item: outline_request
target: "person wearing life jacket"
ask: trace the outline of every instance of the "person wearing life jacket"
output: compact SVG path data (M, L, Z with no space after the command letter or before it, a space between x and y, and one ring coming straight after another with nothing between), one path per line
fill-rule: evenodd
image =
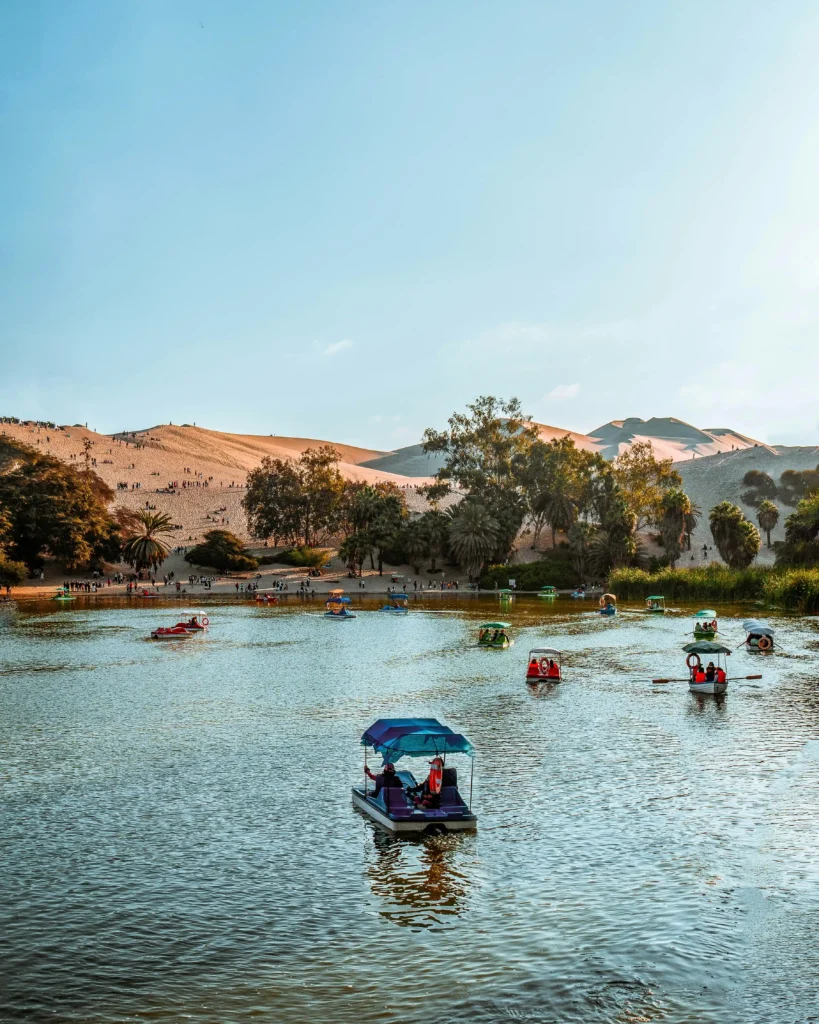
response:
M560 668L557 662L556 662L550 658L549 667L547 673L547 678L554 679L560 679Z
M719 666L716 670L716 683L726 683L726 670Z
M539 678L541 674L540 664L537 658L534 657L530 660L527 672L527 677L532 678Z
M419 792L414 801L416 807L427 809L440 807L440 799L443 777L443 759L437 755L429 762L430 770L427 779L418 787Z
M706 682L706 674L701 664L699 664L696 668L693 679L694 683L702 683Z

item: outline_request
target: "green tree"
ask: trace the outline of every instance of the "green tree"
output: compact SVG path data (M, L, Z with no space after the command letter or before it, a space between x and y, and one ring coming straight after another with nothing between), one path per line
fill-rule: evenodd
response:
M343 541L339 549L339 555L351 571L361 576L364 562L371 553L373 546L371 539L366 531L360 531L349 534Z
M401 534L400 543L408 562L413 568L417 576L421 571L421 563L430 553L428 535L420 518L406 522Z
M686 532L686 516L690 513L691 506L687 494L680 488L675 487L666 489L663 493L661 498L659 526L665 552L669 562L673 567L679 559L682 553Z
M494 549L499 527L482 503L476 500L466 499L450 512L449 539L449 546L452 553L469 575L470 580L479 576Z
M747 568L758 554L761 542L759 531L744 515L739 507L727 501L723 501L710 510L709 519L711 533L720 556L731 568L740 569Z
M435 508L424 513L418 521L424 532L431 561L430 572L437 572L437 560L442 554L449 535L449 516Z
M138 571L145 569L155 569L166 559L171 547L163 538L174 531L173 521L168 514L154 512L147 510L139 510L134 515L133 522L124 541L122 552L124 561Z
M27 568L24 562L9 559L4 551L0 548L0 586L4 587L7 595L10 594L12 586L18 586L25 582L27 575Z
M777 497L777 486L769 474L758 470L750 470L743 476L743 484L749 489L742 494L742 501L753 507L759 507L760 503L766 500L771 500Z
M675 470L671 459L659 460L655 457L652 442L645 441L634 443L617 456L613 463L613 471L617 482L636 518L636 527L638 531L649 525L657 525L662 515L662 497L667 488L682 487L682 479L679 473Z
M534 533L532 548L536 547L543 527L546 523L551 527L553 548L557 531L567 532L571 526L588 507L591 499L591 483L596 472L600 471L603 461L600 456L578 449L569 436L545 442L535 441L524 461L523 488Z
M195 546L186 553L185 560L193 565L210 567L222 571L252 571L258 567L258 561L246 552L243 541L230 531L216 529L207 532L202 543Z
M339 454L332 446L327 445L305 450L297 460L264 458L260 467L248 473L247 490L242 502L252 532L256 537L273 538L275 545L282 541L299 546L316 547L321 537L336 531L342 519L345 483L338 469Z
M55 457L41 454L26 446L6 441L3 448L5 470L0 476L0 508L4 509L4 540L10 560L22 561L30 568L41 566L43 555L50 555L59 560L68 571L99 564L102 559L116 560L119 550L118 528L107 507L113 496L111 489L91 470L83 472L62 463Z
M779 509L771 500L763 500L758 504L757 518L760 529L764 531L766 535L767 547L771 549L771 532L776 526L779 520Z
M819 494L814 494L799 502L796 509L785 521L785 542L777 548L777 565L790 568L813 567L819 565Z
M689 499L689 508L685 515L685 534L687 551L692 549L692 535L697 526L702 515L701 509L699 505Z
M594 525L584 521L578 521L570 527L567 535L573 568L582 580L589 572L592 547L597 531Z
M819 466L817 469L804 471L788 470L784 471L780 477L778 492L779 498L783 504L793 507L797 506L800 501L819 490Z

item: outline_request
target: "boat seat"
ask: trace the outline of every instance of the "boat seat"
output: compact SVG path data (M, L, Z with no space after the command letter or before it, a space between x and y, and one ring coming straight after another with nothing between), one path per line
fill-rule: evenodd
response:
M390 787L381 790L379 796L381 800L391 813L411 813L413 808L408 802L406 794L404 790L397 787Z
M440 808L444 810L452 809L456 809L460 810L464 808L465 804L458 791L456 786L451 785L442 787L440 798L441 796Z
M457 787L457 769L453 767L444 768L442 772L442 788L447 787Z

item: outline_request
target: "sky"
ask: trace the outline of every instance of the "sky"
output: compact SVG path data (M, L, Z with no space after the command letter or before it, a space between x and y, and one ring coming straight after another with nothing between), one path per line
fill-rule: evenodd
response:
M81 423L106 432L181 421L236 432L306 436L387 449L410 444L479 395L517 396L535 420L583 432L625 416L675 416L703 427L729 427L772 444L819 444L819 7L814 0L689 0L685 3L524 0L420 0L416 2L225 0L3 0L0 17L0 414Z

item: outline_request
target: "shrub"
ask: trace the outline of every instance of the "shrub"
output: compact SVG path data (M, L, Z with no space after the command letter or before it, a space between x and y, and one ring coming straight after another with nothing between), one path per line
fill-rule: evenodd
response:
M289 565L296 567L322 567L333 555L333 551L327 549L303 547L274 552L256 559L261 565L278 564Z
M564 552L558 549L552 557L529 563L493 565L489 566L480 578L480 586L486 589L506 587L510 578L516 579L516 589L535 591L546 585L552 585L560 589L567 589L576 586L578 582L578 575L572 565L568 551Z
M221 571L237 570L242 571L253 570L258 567L258 560L246 554L242 540L227 530L212 530L205 534L204 542L192 548L185 556L185 560L192 564L214 568Z

